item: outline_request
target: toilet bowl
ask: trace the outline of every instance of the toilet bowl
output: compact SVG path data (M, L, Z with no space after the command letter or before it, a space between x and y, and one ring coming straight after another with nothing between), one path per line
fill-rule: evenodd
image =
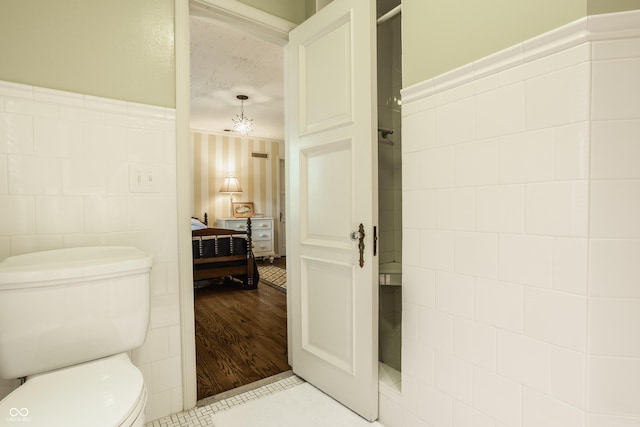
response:
M132 247L92 247L55 250L7 258L0 263L0 378L27 378L24 383L0 401L0 425L21 425L54 427L59 426L143 426L147 394L142 373L130 360L126 352L141 345L145 339L149 316L149 274L152 258Z
M0 425L18 422L28 423L23 425L48 427L53 426L77 427L96 426L144 426L144 409L146 402L146 390L141 373L130 361L125 353L31 377L20 387L0 401Z

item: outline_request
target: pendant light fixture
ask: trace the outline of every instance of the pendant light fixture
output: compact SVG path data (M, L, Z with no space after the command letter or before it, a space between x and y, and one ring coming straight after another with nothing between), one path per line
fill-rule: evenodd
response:
M244 116L244 111L243 104L244 106L244 101L249 99L249 97L245 95L237 95L237 99L241 100L241 110L240 115L235 115L237 116L233 119L234 125L234 130L240 133L241 135L245 136L253 131L252 126L253 119L250 119Z

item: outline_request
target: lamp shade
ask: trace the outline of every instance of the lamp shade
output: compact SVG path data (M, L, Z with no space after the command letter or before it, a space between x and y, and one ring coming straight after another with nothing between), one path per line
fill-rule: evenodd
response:
M238 179L235 177L226 177L224 180L220 190L221 193L240 193L242 192L242 188L240 186Z

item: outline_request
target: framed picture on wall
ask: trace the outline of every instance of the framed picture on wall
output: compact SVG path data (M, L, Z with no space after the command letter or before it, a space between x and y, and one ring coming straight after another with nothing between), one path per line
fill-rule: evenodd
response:
M236 218L248 218L253 216L254 212L254 204L251 202L233 202L232 206L233 210L233 216Z

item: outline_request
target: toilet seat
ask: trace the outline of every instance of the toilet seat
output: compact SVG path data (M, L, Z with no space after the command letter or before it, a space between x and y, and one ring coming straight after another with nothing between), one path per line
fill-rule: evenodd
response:
M25 383L0 401L0 416L5 417L7 421L26 421L30 427L43 426L51 427L56 426L74 427L99 426L105 427L143 425L144 421L143 409L146 402L146 389L142 375L125 354L121 354L30 377Z

